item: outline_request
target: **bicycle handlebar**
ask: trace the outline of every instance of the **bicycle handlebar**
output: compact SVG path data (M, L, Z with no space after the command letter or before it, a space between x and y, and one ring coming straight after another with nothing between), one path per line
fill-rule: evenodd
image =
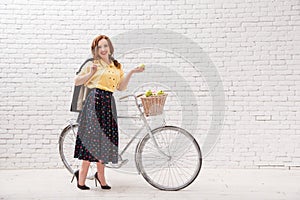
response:
M131 94L129 95L127 95L119 98L120 101L127 98L132 96L133 97L137 100L137 98L141 97L142 96L144 95L142 94L137 95Z
M132 94L124 96L118 99L120 100L120 101L127 98L132 96L133 98L134 96L135 102L135 103L141 114L143 113L138 102L138 99L137 98L142 96L145 94L133 95L135 94Z

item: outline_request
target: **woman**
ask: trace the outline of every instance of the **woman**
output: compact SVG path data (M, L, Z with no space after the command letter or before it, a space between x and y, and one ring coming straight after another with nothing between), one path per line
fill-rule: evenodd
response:
M118 162L118 130L116 108L113 93L116 89L121 91L126 89L131 76L135 73L144 71L145 68L137 67L132 70L124 77L124 72L120 63L112 57L114 50L113 46L109 38L104 35L100 35L92 41L91 49L94 60L90 65L82 69L80 73L75 78L75 85L80 85L85 84L88 88L92 89L87 98L82 111L78 117L78 121L79 125L75 148L74 157L82 160L81 168L74 173L74 175L77 179L77 187L83 190L91 189L85 185L85 182L89 167L91 162L96 162L97 166L97 171L95 175L95 181L99 182L102 189L112 189L106 182L104 172L105 164L109 162L116 163Z

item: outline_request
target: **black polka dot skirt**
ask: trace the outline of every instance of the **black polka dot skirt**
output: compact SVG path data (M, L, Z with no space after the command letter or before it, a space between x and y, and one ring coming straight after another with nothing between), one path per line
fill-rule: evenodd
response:
M92 89L87 98L83 108L78 117L77 121L79 124L75 147L74 158L77 158L81 160L86 160L92 162L96 162L100 161L104 163L118 163L118 134L117 115L115 101L112 92L107 91L96 88Z

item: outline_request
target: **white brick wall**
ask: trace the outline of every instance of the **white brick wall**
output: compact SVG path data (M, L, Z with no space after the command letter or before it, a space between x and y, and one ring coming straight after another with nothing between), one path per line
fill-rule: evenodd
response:
M115 37L124 32L137 29L156 28L171 30L195 41L207 54L219 73L222 80L225 93L225 119L219 140L212 152L205 159L205 166L212 167L253 168L268 167L296 168L300 166L300 66L300 29L300 6L298 0L254 1L235 0L209 1L197 0L185 1L181 0L169 1L95 1L91 2L81 1L37 1L13 0L0 3L0 89L1 93L0 104L0 168L63 167L58 155L58 136L66 121L77 116L69 111L74 72L89 55L89 46L93 38L100 33ZM155 63L171 68L184 77L189 86L171 82L175 79L167 73L162 74L155 68L147 68L149 74L162 76L161 81L171 87L177 87L183 90L190 86L196 95L198 108L198 125L195 134L201 145L209 128L212 102L205 80L200 74L195 74L192 67L172 53L159 50L143 49L124 55L116 55L127 71L140 62L145 62L150 66ZM143 84L142 74L134 77L128 89L134 89L137 84ZM175 105L167 107L169 114L180 112L181 108ZM180 118L169 116L170 122L179 122ZM126 123L121 124L122 129L126 129ZM120 104L120 112L125 109ZM182 51L187 51L183 45ZM186 108L194 109L192 105ZM190 116L192 124L194 117ZM116 96L123 95L116 92Z

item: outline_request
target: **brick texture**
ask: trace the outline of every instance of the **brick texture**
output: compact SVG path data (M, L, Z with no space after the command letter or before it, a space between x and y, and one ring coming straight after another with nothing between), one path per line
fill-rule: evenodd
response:
M256 0L252 1L237 0L205 1L201 0L149 1L74 1L46 1L8 0L0 3L0 94L0 168L52 168L63 167L58 152L58 136L68 120L78 116L69 111L74 76L77 69L84 60L90 56L89 48L92 40L97 34L105 34L114 38L127 31L142 29L160 29L171 30L196 42L217 69L222 82L225 94L225 117L222 130L214 148L205 156L204 163L206 167L249 168L278 167L287 169L300 168L300 48L300 6L297 0L283 1ZM141 62L146 63L146 70L144 74L138 74L133 77L127 92L147 89L152 86L143 80L148 77L155 77L155 81L180 91L192 90L195 97L195 102L181 100L179 105L176 96L170 96L165 114L169 124L181 125L183 109L190 110L190 115L185 118L195 128L189 129L189 124L184 125L194 134L201 146L204 142L211 122L212 108L211 96L204 77L187 61L169 51L161 49L149 49L145 48L131 51L123 55L115 55L123 65L125 73ZM118 113L135 113L129 103L118 103ZM132 122L120 121L120 128L125 132L131 132L139 126L130 125ZM183 45L177 49L193 54L193 49L188 49ZM152 118L150 123L156 127L155 120L159 122L160 118ZM116 98L128 93L116 92ZM128 135L122 133L121 137L125 142ZM174 75L167 70L174 70ZM119 46L115 46L117 54ZM195 115L199 116L195 122Z

